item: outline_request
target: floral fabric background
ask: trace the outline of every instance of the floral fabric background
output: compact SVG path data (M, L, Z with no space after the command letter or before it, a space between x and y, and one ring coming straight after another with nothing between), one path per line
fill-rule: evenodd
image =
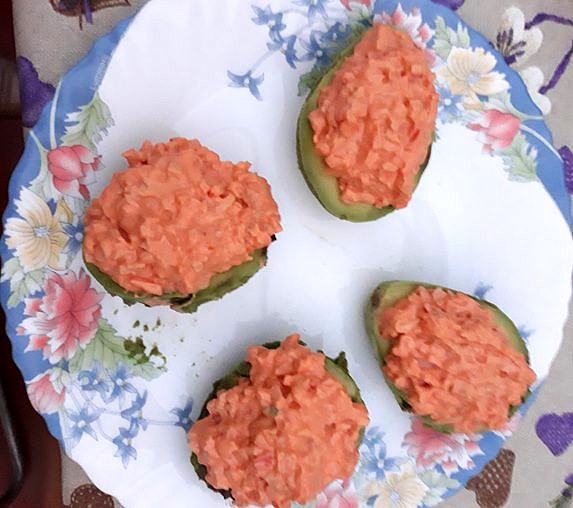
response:
M570 319L561 351L535 403L521 423L519 429L492 462L460 492L441 505L451 508L541 507L550 506L562 508L573 505L573 326ZM507 63L519 71L554 136L554 143L565 163L567 189L573 194L573 132L570 127L573 111L570 95L573 82L573 1L567 0L433 0L458 11L465 21L484 34L503 55ZM58 78L82 57L97 38L111 29L117 21L135 12L145 0L126 0L19 0L13 1L24 126L34 126L44 104L53 96ZM409 508L409 499L426 496L425 503L432 506L432 494L439 500L443 491L456 486L443 484L442 478L424 478L424 484L408 472L412 464L395 462L373 436L366 436L367 461L359 467L367 474L381 475L377 491L372 493L372 506ZM477 451L455 440L441 439L418 428L408 445L417 453L416 461L440 462L444 467L469 462ZM64 504L77 507L114 505L113 499L97 490L73 462L63 459ZM474 129L484 133L484 143L494 150L505 149L514 138L517 127L511 123L513 116L485 116L476 121ZM62 193L83 195L87 190L83 183L97 167L97 160L90 160L72 151L68 153L54 153L50 163L55 167L71 158L81 160L77 180L53 182ZM316 506L353 508L357 506L356 495L348 485L341 483L324 492ZM85 297L97 305L97 295L84 288L81 278L77 280L53 280L54 291L63 286L85 291ZM48 379L38 378L30 395L36 405L49 404L53 397L44 397ZM34 328L42 318L31 301L26 327ZM36 348L53 348L51 352L67 359L68 351L37 340ZM113 371L109 387L111 391L125 373ZM487 75L489 69L481 69L482 62L475 58L473 73ZM320 0L300 0L301 5L320 4ZM442 38L446 41L459 35L445 31ZM140 395L127 391L135 406ZM78 421L89 420L90 414L77 414ZM356 4L370 5L370 0L359 0ZM129 450L125 447L125 460L129 460ZM456 76L444 76L452 82ZM91 328L85 331L87 337L92 332ZM53 213L66 213L64 208ZM492 87L496 83L481 83Z

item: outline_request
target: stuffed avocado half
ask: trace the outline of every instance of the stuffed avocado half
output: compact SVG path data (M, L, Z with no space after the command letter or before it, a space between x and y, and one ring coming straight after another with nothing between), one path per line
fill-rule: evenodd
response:
M132 292L124 289L109 276L101 271L94 264L85 262L86 267L91 274L104 288L111 295L118 296L128 305L139 303L149 306L158 305L169 305L172 309L180 312L189 313L195 312L200 305L209 301L220 299L226 294L243 285L257 272L267 264L267 247L254 252L251 260L231 268L225 272L213 275L208 287L191 294L166 293L161 295L156 295Z
M215 382L197 421L190 430L191 462L197 474L209 487L227 498L231 497L240 505L247 504L284 506L293 501L305 503L311 500L335 478L349 476L358 460L358 450L368 419L367 412L358 387L349 373L345 354L341 353L334 359L308 349L297 335L291 335L281 342L273 342L250 348L247 360L242 362L225 376ZM217 448L232 435L241 437L227 446L234 452L216 458ZM240 466L245 470L246 480L237 479L236 471ZM293 475L301 475L301 485L293 485L289 479ZM334 452L330 451L332 440L338 443L340 449ZM253 481L260 480L260 487L253 492ZM285 477L285 470L292 469Z
M121 297L126 304L165 305L181 312L192 313L203 303L217 299L247 282L267 261L267 249L281 229L279 212L269 184L264 178L252 171L248 162L235 163L221 160L218 155L195 140L174 138L164 143L145 142L139 150L130 150L123 154L128 163L127 169L113 174L110 182L100 195L92 201L84 216L85 232L82 251L86 267L110 294Z
M342 384L353 402L364 404L358 386L350 375L348 369L348 365L345 353L341 352L337 358L333 359L325 356L324 366L327 371ZM237 385L242 378L247 380L252 366L244 360L226 375L213 383L213 389L205 401L198 419L206 418L209 414L207 407L208 403L216 397L218 392L222 390L227 390ZM207 473L207 468L200 464L196 454L192 453L191 458L191 462L199 478L204 481ZM268 349L277 349L281 343L277 341L276 342L266 343L262 346ZM213 489L221 493L226 497L231 497L230 491L219 491L210 486L207 481L208 486ZM363 431L359 437L359 445L363 436Z
M325 209L338 218L356 222L375 220L397 209L406 206L429 161L437 111L437 95L433 83L433 76L422 52L407 35L385 25L376 25L352 38L346 48L339 53L311 90L301 109L297 123L297 154L299 167L310 189ZM404 69L398 69L400 75L394 76L393 66L403 65Z
M441 421L436 415L444 414L438 410L434 415L417 411L411 397L419 398L420 390L439 388L435 395L437 403L445 404L446 399L452 405L452 399L447 392L455 385L455 403L459 403L457 410L471 412L482 404L480 397L488 398L497 382L500 386L499 392L503 391L503 384L511 382L509 372L518 372L519 384L513 386L513 395L509 396L505 409L498 407L497 423L508 419L529 394L529 387L535 379L535 375L529 367L529 357L526 345L511 319L492 303L451 289L421 282L400 280L383 282L373 291L366 306L365 317L366 329L386 381L401 408L417 414L426 425L442 432L452 432L457 431L472 432L496 429L498 425L489 426L486 418L476 417L471 423L452 418L453 423ZM397 354L401 356L407 355L399 341L404 337L410 342L414 336L420 339L423 333L431 335L432 331L426 329L421 334L405 320L409 312L411 321L429 320L440 321L440 327L451 325L450 339L428 346L428 340L411 344L411 355L418 355L415 362L399 364L414 367L410 373L406 370L399 375L388 369L389 360L396 361L393 348L402 348ZM439 370L434 362L435 354L442 358L445 352L452 355L452 362L462 363L467 361L466 353L472 356L470 365L465 369L448 366L449 372L434 384L431 369ZM415 313L406 304L407 300L422 292L430 297L418 299L419 305L427 307ZM395 323L400 323L401 332L396 332L393 337L385 336L393 318ZM508 372L498 365L492 367L487 361L494 351L497 364L508 361ZM396 308L397 304L404 310L403 316L384 315L386 311ZM480 344L479 333L496 333L496 337L487 338L487 344ZM456 310L455 304L440 301L451 296L459 299L460 307ZM468 386L459 385L451 371L467 379ZM456 333L473 337L470 341L458 341ZM472 325L483 322L484 328L472 330ZM417 388L411 379L419 375ZM486 383L485 377L492 375L491 382ZM497 354L502 348L506 348L504 354ZM416 364L422 367L418 373ZM433 352L432 347L439 348Z

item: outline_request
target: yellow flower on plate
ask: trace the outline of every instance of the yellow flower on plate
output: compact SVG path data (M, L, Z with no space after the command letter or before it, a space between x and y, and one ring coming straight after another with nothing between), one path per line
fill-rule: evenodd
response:
M57 215L53 214L48 206L39 196L28 189L23 188L16 203L16 209L21 218L13 217L7 220L5 230L7 238L6 243L8 247L16 251L16 255L25 272L41 269L47 266L55 270L59 270L63 268L60 262L60 254L68 239L58 220ZM61 214L61 208L58 207L60 211L55 213Z
M384 480L375 480L370 482L367 487L366 492L368 498L375 498L373 505L374 508L409 508L417 506L422 502L428 490L428 488L418 476L413 465L409 463L396 472L386 471Z
M502 74L493 70L497 62L493 55L482 48L465 48L453 47L448 56L445 66L438 70L438 75L446 79L452 94L467 96L466 102L471 106L475 106L479 101L478 95L490 96L499 93L508 89L509 85Z

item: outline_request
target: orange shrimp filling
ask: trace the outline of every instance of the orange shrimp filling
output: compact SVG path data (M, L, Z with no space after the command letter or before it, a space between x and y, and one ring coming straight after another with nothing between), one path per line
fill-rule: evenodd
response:
M190 446L202 464L209 470L206 479L210 485L218 489L230 489L237 505L272 505L279 508L288 508L292 500L302 504L314 499L331 481L350 477L358 459L357 445L360 431L369 421L365 405L353 403L341 383L325 370L323 353L312 352L298 343L299 335L291 335L284 340L278 349L270 350L262 346L249 348L247 361L252 365L249 379L243 379L233 388L221 391L207 405L209 416L197 421L189 432Z
M414 292L378 314L379 333L383 337L391 340L392 346L385 359L384 373L406 394L414 412L419 415L428 415L437 423L450 424L455 431L469 433L489 429L501 429L507 421L510 406L520 404L524 395L536 376L521 353L512 348L502 330L495 324L492 314L473 299L463 293L418 287Z
M433 85L434 77L427 63L423 52L408 35L383 24L376 24L355 47L353 55L346 58L334 75L332 82L320 91L317 108L308 116L314 133L313 139L316 149L324 158L326 171L337 178L341 198L344 203L366 203L377 207L392 206L399 208L407 206L414 189L416 176L426 158L434 129L438 100L438 95Z
M172 292L186 295L207 287L212 276L250 260L253 252L268 245L273 234L281 230L279 213L266 180L250 171L250 164L244 161L236 164L223 161L214 153L195 140L175 138L166 143L153 144L146 140L140 150L129 150L123 154L129 165L127 170L114 174L110 183L99 197L93 201L85 216L84 254L86 261L92 263L127 290L155 295Z

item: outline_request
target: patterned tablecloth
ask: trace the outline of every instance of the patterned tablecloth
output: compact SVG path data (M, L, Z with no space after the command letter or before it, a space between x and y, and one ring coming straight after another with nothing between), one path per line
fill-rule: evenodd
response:
M530 508L549 506L562 508L573 506L573 321L570 319L565 331L565 341L537 401L521 423L519 429L492 462L460 492L442 505L451 508L479 506L483 508L509 507ZM569 65L573 52L573 0L433 0L457 10L468 23L483 33L504 56L506 61L520 72L534 100L542 111L554 135L554 141L565 163L565 178L569 191L573 193L573 104L573 65ZM43 106L54 94L54 86L60 76L85 54L96 38L110 30L117 21L133 13L143 4L145 0L14 0L13 5L24 125L31 128L37 120ZM95 488L77 465L64 457L63 466L64 503L76 507L119 505L113 499ZM448 453L457 461L472 461L464 447L445 441L435 444L435 453ZM337 507L351 508L352 503L340 499ZM398 499L395 507L409 508Z

